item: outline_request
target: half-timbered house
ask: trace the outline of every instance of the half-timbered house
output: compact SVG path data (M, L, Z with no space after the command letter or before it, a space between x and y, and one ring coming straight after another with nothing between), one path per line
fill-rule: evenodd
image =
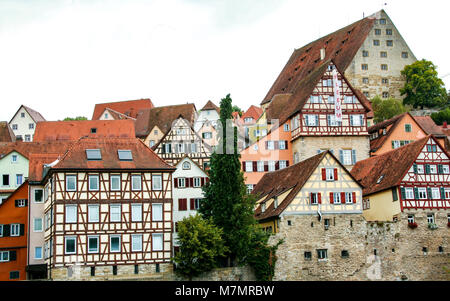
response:
M358 162L352 171L353 176L364 186L364 217L369 221L404 221L409 224L417 223L419 227L425 227L429 224L436 224L440 227L446 227L450 219L450 157L433 136L429 135L419 140L386 153Z
M212 149L194 130L191 125L191 123L180 115L173 123L172 127L160 141L160 142L151 148L164 160L174 166L183 158L187 155L191 159L205 170L208 168Z
M48 198L44 201L46 219L44 256L48 267L49 279L85 279L91 277L103 278L138 277L142 275L163 275L171 269L170 260L172 252L172 173L175 169L161 159L137 138L108 138L100 139L82 138L61 159L46 167L43 184L48 193Z

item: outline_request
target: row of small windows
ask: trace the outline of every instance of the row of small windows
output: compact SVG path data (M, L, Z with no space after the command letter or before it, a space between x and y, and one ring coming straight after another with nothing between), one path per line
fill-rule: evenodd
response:
M382 58L386 58L388 57L388 53L385 51L381 51L380 53L380 57ZM407 52L402 52L401 55L401 57L406 59L407 58L409 57L409 53ZM365 57L369 57L369 51L365 50L362 51L362 56Z
M246 172L269 172L278 170L283 169L289 167L289 161L285 160L275 161L270 160L272 161L249 161L243 162L243 170Z
M172 143L161 144L161 153L163 154L167 154L176 153L174 154L183 153L195 153L199 152L199 147L197 143L178 143L170 144Z
M92 161L97 161L102 160L102 156L101 151L100 149L86 149L86 152L87 160ZM118 157L120 161L132 161L133 159L132 154L130 150L118 150L117 153L118 153Z
M364 126L364 115L358 114L351 114L350 117L350 126ZM304 115L305 117L305 122L306 126L310 127L314 127L319 126L319 115L311 115L307 114L309 115ZM327 115L327 125L330 126L336 127L337 126L342 126L342 122L336 120L336 116L334 115Z
M88 191L99 191L101 186L99 185L100 179L99 175L88 175ZM122 182L121 175L111 175L109 183L111 191L121 191ZM77 190L77 175L66 175L66 191L72 192ZM131 191L142 191L142 175L131 175ZM162 175L152 175L152 190L162 190Z
M389 79L387 78L382 78L381 81L382 84L389 84ZM365 77L363 78L362 79L363 84L369 84L369 78Z
M401 187L400 192L401 190L401 195L403 200L412 200L417 199L421 200L430 199L437 199L435 200L444 199L450 199L450 188L438 187L413 187L415 188L409 187Z
M356 96L348 96L348 95L343 97L343 103L346 104L354 104L358 103ZM324 100L322 95L314 95L310 96L310 103L324 103ZM328 95L327 98L327 103L334 104L335 102L335 97L331 95Z
M382 98L386 99L389 98L389 94L390 96L389 92L382 92ZM366 98L369 98L370 97L370 93L366 91L364 91L363 94Z
M392 35L393 33L392 29L387 29L385 30L386 34L387 35ZM375 35L381 35L382 31L381 29L375 29Z
M29 129L33 129L35 128L35 124L34 123L30 123L28 124L29 128ZM12 124L12 129L14 130L18 130L18 124Z
M435 224L435 214L431 213L428 213L427 216L427 223L430 224ZM414 224L415 222L415 215L411 214L409 215L408 216L408 224ZM450 223L450 214L448 214L447 217L447 222Z
M328 250L326 249L318 249L317 251L316 249L317 259L320 261L327 260L328 258ZM308 261L312 260L312 252L310 251L305 251L304 254L304 259ZM349 254L348 250L342 250L341 253L341 258L349 258Z
M418 164L414 163L413 166L413 170L415 174L450 174L450 169L449 165L439 164Z
M10 176L9 174L5 174L3 175L2 176L2 186L9 186L10 184ZM18 186L22 185L23 183L26 178L24 178L23 174L16 174L16 179L15 184Z
M388 69L389 69L387 64L381 64L380 67L380 69L384 71L388 71ZM369 70L368 64L361 64L361 69L365 71Z

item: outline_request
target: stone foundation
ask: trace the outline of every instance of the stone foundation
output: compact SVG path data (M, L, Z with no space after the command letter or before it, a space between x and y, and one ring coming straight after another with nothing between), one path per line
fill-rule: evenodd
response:
M254 274L251 268L247 266L242 267L237 267L221 268L215 269L202 275L198 277L193 278L193 281L255 281L256 279ZM187 281L188 279L179 276L175 276L175 280L180 281Z

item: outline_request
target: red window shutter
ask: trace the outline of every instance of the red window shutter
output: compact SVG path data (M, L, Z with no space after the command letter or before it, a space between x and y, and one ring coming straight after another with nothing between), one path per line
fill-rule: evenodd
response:
M342 204L346 203L345 196L345 192L341 192L341 204Z
M209 182L209 178L207 176L205 179L206 184L207 183Z
M321 193L318 193L318 203L321 204L322 203L321 200Z
M257 172L257 161L253 161L253 172Z
M194 178L189 178L189 183L190 183L189 187L194 187Z
M266 160L264 163L264 171L266 172L270 171L269 170L268 162Z
M191 198L190 201L190 210L195 210L195 199Z
M288 150L288 141L284 141L285 145L285 149Z
M279 170L279 161L276 161L275 166L275 170Z
M268 141L266 141L265 144L265 149L268 150Z
M201 179L201 186L204 186L205 184L205 179L203 176Z
M334 197L332 192L330 192L330 204L334 204Z
M356 193L354 192L352 192L352 197L353 203L356 203Z
M336 182L338 179L338 170L336 167L334 170L334 176Z
M274 141L274 149L277 150L279 149L279 141Z
M322 180L325 181L326 179L326 169L324 168L322 168Z
M242 164L242 169L245 173L245 161L243 161Z
M174 178L174 187L177 188L178 188L178 178Z
M186 211L187 209L187 199L181 199L177 200L179 201L179 211Z

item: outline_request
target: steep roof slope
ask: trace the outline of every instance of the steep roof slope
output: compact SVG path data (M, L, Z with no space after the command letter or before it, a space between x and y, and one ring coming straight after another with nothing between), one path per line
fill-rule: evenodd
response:
M218 114L220 114L220 108L214 104L210 99L201 110L202 111L209 110L213 110L217 111Z
M132 100L126 101L112 102L97 104L95 106L92 118L92 120L98 120L101 116L105 109L108 108L131 117L136 118L140 110L153 108L154 106L150 99L140 99L138 100Z
M434 136L442 137L446 136L446 134L443 130L443 128L437 125L436 124L430 116L414 116L413 118L426 133L427 134L436 135Z
M29 142L15 141L17 142L5 143L0 143L0 158L4 156L12 151L16 151L18 152L27 158L29 158L31 154L53 154L55 153L60 154L64 154L73 142L69 141L61 141Z
M4 121L2 122L0 122L0 142L15 142L16 140L15 136L11 128L8 123L9 122Z
M249 118L250 117L254 119L256 122L263 112L263 110L259 107L257 107L253 105L251 105L247 111L243 113L243 114L241 117L242 120L245 120L245 118Z
M377 138L370 141L370 149L372 152L375 151L381 147L385 142L390 135L401 121L408 113L404 113L396 116L390 119L386 120L368 128L368 133L371 134L375 133L382 129L387 129L386 134L382 135Z
M33 120L33 121L37 123L39 122L46 121L44 117L38 112L35 110L31 109L31 108L24 105L21 105L14 115L10 122L10 124L13 118L14 120L14 118L20 110L23 107L27 112Z

